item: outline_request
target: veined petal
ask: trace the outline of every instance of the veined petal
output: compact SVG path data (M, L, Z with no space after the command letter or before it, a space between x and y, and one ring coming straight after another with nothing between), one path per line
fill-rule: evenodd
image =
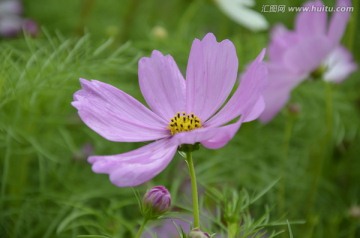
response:
M226 145L234 136L239 129L243 121L241 118L238 121L232 124L216 128L216 132L217 132L212 138L205 140L201 141L201 144L207 148L212 149L218 149Z
M238 61L236 54L235 48L231 41L225 40L219 43L216 40L214 34L208 33L202 41L195 39L192 45L189 58L186 75L186 112L196 114L202 121L206 121L211 116L219 109L229 95L233 87L237 77Z
M153 52L150 58L144 57L139 61L139 80L140 88L145 99L152 110L163 118L168 121L174 116L176 112L180 112L185 111L185 81L178 68L174 60L170 55L164 56L158 51L153 51Z
M241 117L237 122L233 124L220 127L207 127L201 128L186 132L178 133L173 136L170 140L175 144L179 145L184 144L194 144L200 142L206 147L211 149L215 149L220 148L227 144L232 138L236 132L239 128L242 122Z
M329 26L328 36L334 44L335 44L339 43L343 35L347 25L350 15L350 11L336 11L332 16L330 21ZM337 0L337 7L350 7L351 5L351 1L349 0Z
M242 121L250 121L250 119L254 120L255 114L260 115L260 114L264 108L263 107L260 100L262 93L267 83L267 66L262 61L264 57L265 53L265 48L249 66L241 78L240 84L238 88L225 106L215 115L205 123L205 126L209 126L214 127L226 124L228 122L241 115L242 115Z
M112 141L129 142L154 140L170 136L166 127L168 123L159 117L131 96L112 86L95 80L89 81L80 78L82 89L76 92L72 104L78 111L80 117L90 128L105 138Z
M178 134L173 135L171 139L173 143L178 144L176 145L187 144L194 144L198 142L200 142L204 140L208 140L216 136L217 132L216 128L212 127L209 127L205 128L201 128L190 131L177 133Z
M247 8L247 6L253 6L254 1L242 0L238 1L232 0L216 0L216 2L222 11L226 14L233 20L239 24L244 26L254 31L264 30L268 28L268 23L263 15L251 9Z
M350 74L357 69L357 66L353 61L351 53L347 51L344 47L340 46L339 46L329 54L329 55L325 61L324 64L327 69L327 70L324 75L324 79L325 81L336 82L338 83L344 80Z
M314 70L319 67L325 57L331 52L332 48L332 44L327 37L318 35L319 36L310 37L310 36L292 47L285 53L284 58L284 63L287 68L295 73L301 74L308 73Z
M296 32L300 35L298 36L303 36L305 38L309 36L320 35L324 35L326 34L327 24L327 14L325 10L321 10L324 5L321 1L317 0L315 1L311 1L307 3L302 7L307 8L311 11L303 11L298 14L296 20L295 24Z
M177 145L172 144L170 140L164 139L149 144L132 151L123 154L104 156L91 156L88 160L92 165L93 172L109 174L112 183L120 187L137 186L151 179L165 169L176 153Z

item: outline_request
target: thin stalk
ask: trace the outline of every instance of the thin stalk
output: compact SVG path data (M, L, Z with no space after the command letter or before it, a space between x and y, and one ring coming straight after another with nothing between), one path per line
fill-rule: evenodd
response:
M137 233L135 238L140 238L148 221L148 219L144 219Z
M333 130L333 108L332 89L332 85L329 83L325 83L325 98L326 108L325 113L326 119L325 117L326 128L324 136L320 139L316 146L311 157L312 161L313 161L312 166L313 170L312 172L313 178L308 197L306 212L310 218L314 215L314 205L317 197L320 180L323 175L324 167L326 164L327 160L331 155L331 151L330 149L332 144ZM308 225L308 230L312 231L317 223L317 219L311 219Z
M291 139L294 122L295 118L294 119L294 114L293 116L289 110L287 114L286 124L284 129L283 154L283 158L282 165L280 173L281 181L279 185L278 200L279 198L279 213L280 217L284 213L285 209L285 204L286 184L287 179L286 176L287 176L288 160L289 147Z
M227 225L228 233L228 238L235 238L238 230L239 225L235 223L230 223Z
M199 207L198 192L196 178L195 170L191 152L186 152L186 159L185 159L187 163L189 171L191 182L192 197L193 207L194 227L195 228L200 228L200 222Z

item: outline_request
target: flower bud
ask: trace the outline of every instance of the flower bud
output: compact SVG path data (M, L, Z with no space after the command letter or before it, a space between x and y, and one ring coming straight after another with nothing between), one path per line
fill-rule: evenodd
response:
M163 186L155 186L146 192L143 199L143 215L148 219L155 219L169 210L171 203L171 196L168 190Z
M296 103L293 103L288 105L288 109L289 113L296 116L297 115L301 112L301 107L300 105Z
M38 24L34 21L30 19L25 19L23 22L22 26L24 31L28 34L33 37L37 36L39 32Z
M152 36L157 40L163 40L168 38L168 33L166 29L164 27L160 26L155 26L151 31Z
M210 238L210 235L209 234L198 229L193 229L189 234L189 238Z
M360 206L357 206L355 205L353 206L349 209L348 214L351 218L358 219L360 219Z

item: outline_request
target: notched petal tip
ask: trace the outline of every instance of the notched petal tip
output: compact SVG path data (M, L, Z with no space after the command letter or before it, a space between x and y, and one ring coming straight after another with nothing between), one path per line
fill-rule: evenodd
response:
M210 41L217 42L215 35L211 32L210 32L206 34L201 41L205 41L203 42L207 41ZM197 40L196 38L195 40Z
M152 57L164 57L164 54L161 54L163 53L157 50L153 50L151 56Z
M193 41L198 43L205 44L209 44L224 45L228 45L234 47L234 51L235 50L235 46L234 45L230 40L226 39L225 39L221 41L217 41L216 37L212 32L208 32L203 38L204 39L198 40L200 39L196 39Z
M91 82L91 80L88 80L84 78L79 78L79 79L81 86L90 84Z
M165 56L161 53L161 52L157 50L153 50L151 53L150 57L146 57L146 56L140 58L138 62L139 66L141 66L149 62L152 58L156 58L157 59Z

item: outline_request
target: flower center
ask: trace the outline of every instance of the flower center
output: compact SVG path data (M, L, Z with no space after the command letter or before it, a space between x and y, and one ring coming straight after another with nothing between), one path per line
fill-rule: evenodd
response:
M170 129L171 135L177 134L176 133L194 130L194 129L202 127L201 121L200 120L197 116L192 113L191 114L187 114L183 112L184 113L177 113L171 120L168 126L169 131Z

